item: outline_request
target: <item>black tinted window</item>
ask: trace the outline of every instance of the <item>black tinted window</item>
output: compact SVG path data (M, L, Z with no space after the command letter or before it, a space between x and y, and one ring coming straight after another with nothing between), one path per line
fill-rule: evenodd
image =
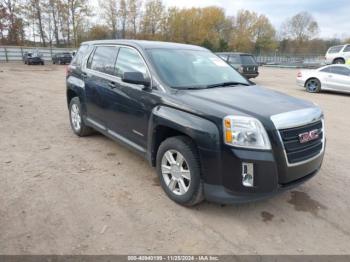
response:
M350 45L347 45L344 50L344 52L350 52Z
M145 76L143 77L147 78L147 68L143 60L137 51L133 49L129 48L120 48L120 50L118 56L116 67L117 72L117 76L122 77L122 75L126 72L140 72Z
M230 55L229 59L229 63L234 64L239 64L241 63L240 56L238 55Z
M257 64L254 58L252 57L254 56L248 55L241 55L241 60L243 65L253 65Z
M350 76L350 69L349 69L345 67L335 66L331 68L332 73L341 75Z
M119 50L115 47L111 46L101 46L97 47L93 55L91 61L90 58L87 67L93 70L112 75L115 75L115 63L118 51Z

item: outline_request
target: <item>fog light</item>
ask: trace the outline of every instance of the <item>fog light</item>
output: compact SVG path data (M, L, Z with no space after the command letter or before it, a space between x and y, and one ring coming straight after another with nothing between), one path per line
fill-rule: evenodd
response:
M254 187L254 167L252 163L242 163L242 182L243 186L248 187Z

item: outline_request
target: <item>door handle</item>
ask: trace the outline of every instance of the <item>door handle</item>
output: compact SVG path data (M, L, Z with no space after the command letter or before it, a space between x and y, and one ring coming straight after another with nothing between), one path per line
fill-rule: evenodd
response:
M83 78L84 76L84 78L88 76L87 73L83 72L81 74Z
M112 89L116 88L116 83L112 81L108 83L108 86Z

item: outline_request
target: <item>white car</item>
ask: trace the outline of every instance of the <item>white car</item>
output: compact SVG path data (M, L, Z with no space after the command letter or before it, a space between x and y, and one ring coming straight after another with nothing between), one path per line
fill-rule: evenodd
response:
M345 92L350 92L350 65L328 65L330 66L325 66L318 69L312 70L300 70L297 75L297 84L300 86L305 87L308 92L314 93L319 92L322 90L331 90Z
M345 44L347 45L342 45L330 47L327 52L325 58L325 63L328 64L345 64L348 59L350 59L350 44Z

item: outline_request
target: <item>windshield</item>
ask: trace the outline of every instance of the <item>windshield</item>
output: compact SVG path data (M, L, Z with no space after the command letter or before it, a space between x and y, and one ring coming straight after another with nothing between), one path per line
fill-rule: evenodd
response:
M228 86L228 83L237 84L249 85L246 79L224 61L212 53L207 51L163 49L150 49L148 52L153 63L162 81L171 87L179 89L187 89L189 88L196 89L213 87Z
M254 56L248 55L241 55L241 60L243 65L256 65L257 63L253 57Z

